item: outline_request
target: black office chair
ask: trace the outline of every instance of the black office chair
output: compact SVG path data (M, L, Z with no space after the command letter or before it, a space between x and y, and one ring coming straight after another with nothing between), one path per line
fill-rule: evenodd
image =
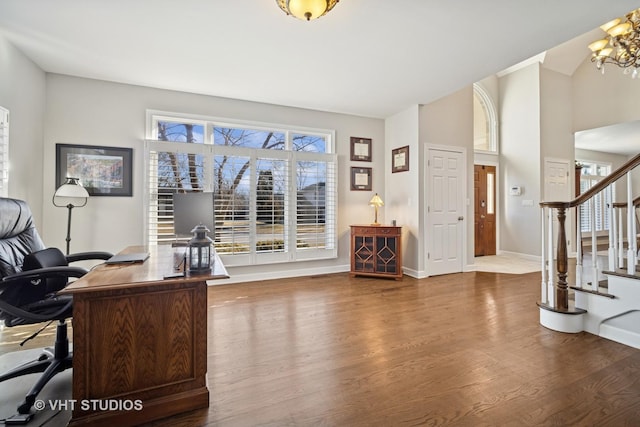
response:
M54 375L72 367L72 355L69 349L66 320L72 316L72 297L59 295L56 293L66 286L70 278L78 278L87 273L86 269L67 265L71 262L83 260L105 260L113 255L106 252L90 252L74 254L66 256L58 249L45 247L34 225L30 209L24 201L0 197L0 318L7 327L29 324L58 321L54 348L46 348L37 360L25 363L0 376L0 382L32 373L43 373L18 407L18 413L25 414L29 412L38 394Z

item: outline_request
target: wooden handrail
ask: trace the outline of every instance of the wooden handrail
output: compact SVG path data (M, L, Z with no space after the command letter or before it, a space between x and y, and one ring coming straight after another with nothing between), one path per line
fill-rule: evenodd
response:
M625 208L628 206L627 202L615 202L613 205L614 208ZM633 200L633 206L637 207L640 206L640 195Z
M583 204L590 199L603 190L612 183L616 181L640 164L640 154L637 154L623 165L594 185L589 189L571 201L565 202L540 202L540 207L561 208L571 208Z

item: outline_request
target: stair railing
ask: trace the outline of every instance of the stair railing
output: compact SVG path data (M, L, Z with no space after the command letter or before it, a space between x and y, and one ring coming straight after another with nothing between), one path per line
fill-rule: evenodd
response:
M627 210L629 204L617 202L618 203L613 203L613 209L614 213L613 220L613 229L611 234L614 234L615 240L614 238L616 252L617 268L622 269L624 268L624 238L623 216ZM633 214L636 230L640 229L639 221L637 213L637 210L640 205L640 195L633 200ZM637 252L638 239L636 233L635 241L636 247L636 254ZM612 267L610 261L610 269L614 269L616 266Z
M568 209L573 209L577 213L576 218L576 287L583 288L582 241L579 209L584 209L590 200L592 224L591 240L592 248L592 274L591 291L598 292L597 237L594 224L595 216L595 200L596 194L612 200L614 183L627 176L627 243L626 257L628 273L632 274L638 261L636 237L636 223L633 218L634 206L631 171L640 165L640 153L573 200L566 202L541 202L542 279L541 284L541 304L560 312L570 312L569 303L569 286L567 282L568 268L568 255L565 223ZM609 260L608 269L615 270L616 252L623 252L620 248L621 237L615 237L616 233L610 227L608 255ZM609 219L613 221L613 204L609 203ZM555 258L553 240L554 230L557 226ZM554 213L557 220L554 228ZM621 227L621 221L616 225ZM557 280L553 279L556 274Z

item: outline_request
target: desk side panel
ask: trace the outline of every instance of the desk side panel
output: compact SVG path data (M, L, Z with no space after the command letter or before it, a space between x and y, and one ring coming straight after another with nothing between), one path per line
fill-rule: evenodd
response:
M141 400L144 412L154 411L148 414L151 418L172 414L170 397L197 390L208 395L206 388L207 305L206 282L191 283L169 283L164 286L133 286L128 288L98 292L76 293L74 297L74 400ZM84 411L74 411L74 418L89 416L96 411ZM162 400L162 405L155 405Z

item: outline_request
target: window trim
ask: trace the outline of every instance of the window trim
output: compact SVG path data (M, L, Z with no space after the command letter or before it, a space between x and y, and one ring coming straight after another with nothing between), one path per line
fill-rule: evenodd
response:
M8 197L8 193L9 171L10 167L9 162L9 122L10 114L8 109L0 106L0 197Z
M288 144L291 140L289 136L293 133L299 133L308 135L323 136L329 136L325 153L330 154L336 154L335 143L335 130L300 126L296 126L274 123L236 119L232 119L214 116L170 112L159 110L146 110L146 140L157 141L157 127L153 125L158 118L170 121L180 120L188 123L201 124L205 127L204 145L213 145L213 129L215 126L220 127L239 127L247 129L263 131L278 131L284 133Z
M480 101L483 106L489 122L488 127L490 150L474 150L475 153L495 154L499 154L498 123L498 116L496 106L491 97L484 87L477 83L473 83L473 91L474 95L477 95Z
M311 160L327 162L327 174L330 178L326 184L325 193L326 200L332 200L332 209L325 211L326 236L325 241L331 244L324 249L305 249L289 244L290 250L285 252L258 253L253 246L248 254L220 255L226 266L246 266L337 258L338 237L337 233L338 157L335 151L335 130L246 121L153 110L147 110L147 137L144 141L145 167L145 186L144 203L145 207L144 226L144 236L146 243L150 240L151 202L152 187L151 176L151 153L155 151L169 151L184 152L205 155L205 171L213 167L213 158L224 153L236 156L245 156L249 154L261 159L260 151L274 158L284 158L293 165L298 161ZM245 147L231 147L213 144L213 131L215 127L227 127L280 132L284 133L288 150L269 150ZM186 143L157 141L157 122L163 120L204 125L204 143ZM299 134L323 137L326 142L325 153L290 150L293 134ZM297 194L296 186L289 187L289 198L295 206L289 210L288 231L285 236L295 236L295 232L292 228L297 224L295 202ZM213 191L213 180L207 180L203 186L203 191ZM291 176L295 176L295 166L290 169ZM254 217L255 203L252 203L251 212ZM289 243L295 241L295 237L291 237ZM252 180L255 173L252 166ZM252 194L252 201L257 196Z

